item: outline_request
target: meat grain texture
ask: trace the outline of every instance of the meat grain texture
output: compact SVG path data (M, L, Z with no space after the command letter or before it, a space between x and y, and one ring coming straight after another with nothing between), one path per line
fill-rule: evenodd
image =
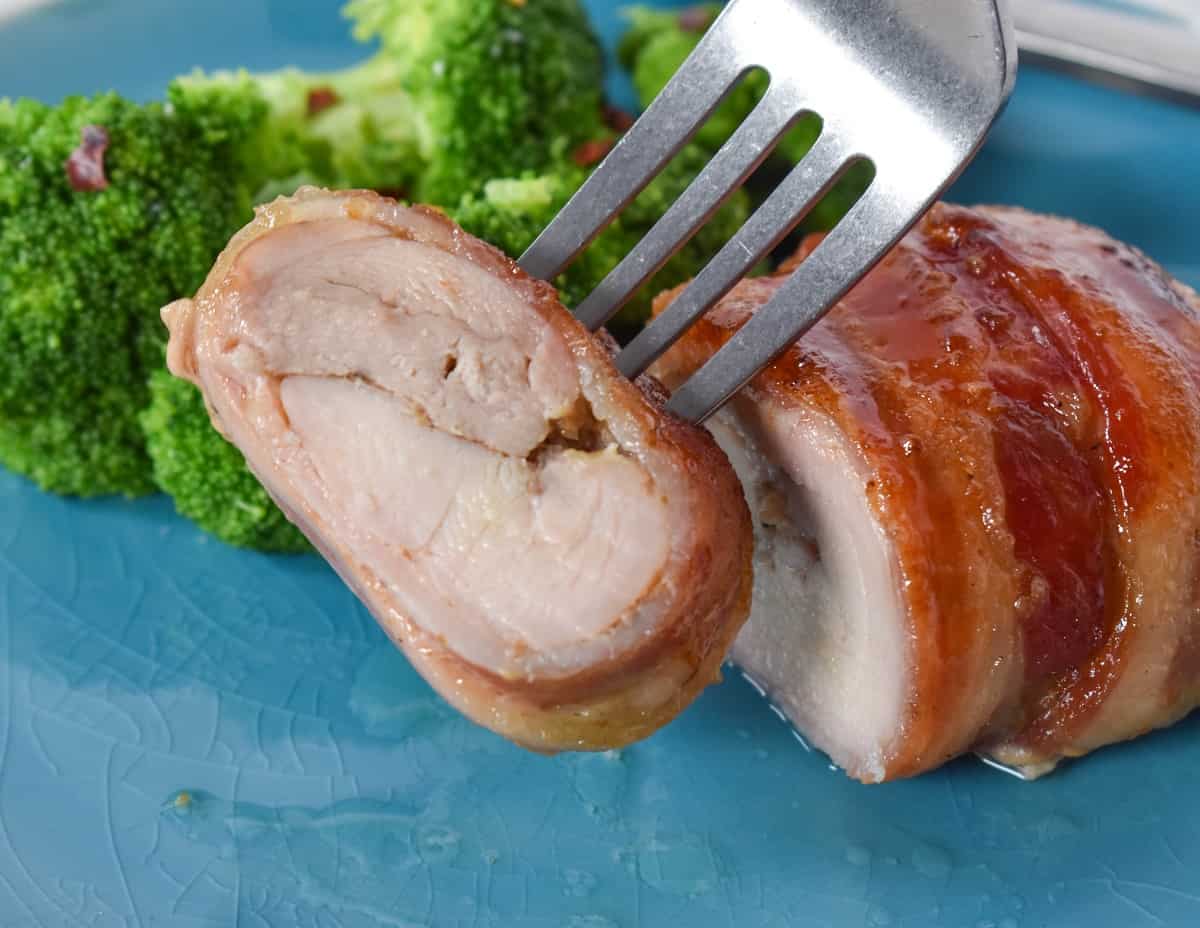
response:
M528 278L505 255L464 233L435 210L404 207L372 193L307 190L269 205L227 246L198 295L165 308L171 370L201 387L216 425L241 451L266 488L355 590L388 634L441 694L473 720L538 751L611 748L644 737L675 716L711 681L749 610L752 533L742 492L728 460L706 433L665 414L654 383L631 384L616 372L607 349L574 321L549 285Z
M756 526L754 606L732 655L810 739L855 777L873 782L916 774L975 749L1034 777L1063 759L1173 723L1200 700L1200 300L1138 251L1077 223L1011 209L938 206L836 308L709 423L743 480ZM667 385L679 383L717 350L781 285L791 264L775 276L744 281L657 365Z

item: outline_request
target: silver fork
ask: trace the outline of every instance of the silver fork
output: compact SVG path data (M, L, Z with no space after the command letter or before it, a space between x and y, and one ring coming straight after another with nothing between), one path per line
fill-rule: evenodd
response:
M617 365L629 378L640 374L781 241L854 161L873 162L875 179L849 212L749 322L672 396L668 408L693 422L702 422L791 343L817 322L907 231L973 157L1010 94L1016 75L1016 48L1011 21L996 0L731 0L669 83L520 259L530 275L548 280L559 274L677 153L738 81L756 67L769 73L769 87L759 104L667 213L576 310L576 316L593 331L599 328L683 245L768 156L783 134L804 114L817 114L823 129L813 148L671 305L618 354Z

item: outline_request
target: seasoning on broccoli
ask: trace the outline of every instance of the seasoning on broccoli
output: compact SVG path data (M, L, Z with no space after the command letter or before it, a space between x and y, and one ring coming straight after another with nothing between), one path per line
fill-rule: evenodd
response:
M150 375L150 404L141 417L156 481L173 499L177 510L220 539L232 545L266 551L291 553L310 550L310 545L298 529L287 520L249 470L241 453L212 428L201 393L193 384L176 378L162 368Z
M87 125L81 129L81 143L68 157L65 167L69 183L73 190L80 192L101 190L109 186L104 167L104 155L110 142L108 132L103 126Z

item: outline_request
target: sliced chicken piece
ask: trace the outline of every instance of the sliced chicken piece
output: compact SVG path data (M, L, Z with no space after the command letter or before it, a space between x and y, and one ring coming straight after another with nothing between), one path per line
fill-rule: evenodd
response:
M1200 702L1200 300L1138 252L1090 228L1013 209L938 206L842 303L710 422L711 429L736 466L750 501L757 534L753 614L732 656L817 746L855 777L874 782L919 773L969 749L980 751L1033 776L1061 760L1175 721ZM657 372L670 387L690 375L779 288L793 262L776 276L745 281L658 364Z
M270 493L321 550L422 674L465 715L523 745L539 751L610 748L644 737L674 717L719 675L720 663L749 610L752 535L743 495L728 461L705 432L666 414L651 380L636 386L618 375L607 350L574 321L549 286L526 277L511 261L431 209L406 208L371 193L307 190L266 207L232 240L196 297L165 308L171 370L201 386L216 426L238 447Z

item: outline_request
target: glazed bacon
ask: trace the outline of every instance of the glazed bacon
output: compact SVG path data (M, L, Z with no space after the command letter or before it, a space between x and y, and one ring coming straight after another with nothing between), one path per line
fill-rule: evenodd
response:
M819 324L711 421L712 430L739 470L757 527L754 607L732 655L804 732L855 777L875 781L917 774L974 749L1036 776L1066 758L1173 723L1200 700L1200 300L1145 256L1090 227L1014 209L939 206ZM658 365L658 373L670 386L702 364L781 285L782 274L743 282Z
M268 490L349 583L420 672L464 714L521 744L540 751L612 748L644 737L674 717L710 682L749 610L751 538L748 512L731 465L706 433L665 413L654 383L632 384L617 373L608 350L569 316L551 286L528 278L513 262L430 209L405 207L369 192L330 193L309 188L260 210L257 219L233 239L196 297L165 308L171 370L201 386L216 425L238 447Z

